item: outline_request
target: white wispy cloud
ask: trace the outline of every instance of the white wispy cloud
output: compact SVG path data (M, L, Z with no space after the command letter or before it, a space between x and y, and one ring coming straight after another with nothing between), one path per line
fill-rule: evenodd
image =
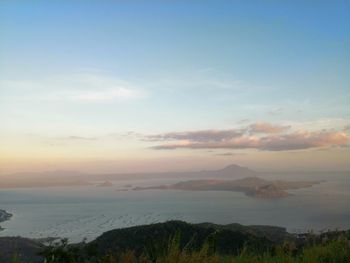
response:
M140 99L147 97L147 93L145 89L135 84L120 78L96 72L89 72L87 73L81 73L61 75L57 76L45 77L39 79L21 80L4 80L0 81L0 84L2 92L2 99L6 100L59 101L71 101L94 102L117 101L126 101Z
M186 92L191 90L195 91L199 90L204 91L213 91L221 93L240 92L240 94L243 94L251 92L255 92L258 90L263 90L270 89L270 87L260 86L256 86L256 85L241 79L239 77L212 69L210 68L174 75L160 77L152 82L152 85L171 92L180 92L178 93Z
M115 87L113 88L105 89L97 91L92 91L80 92L73 94L69 94L69 98L73 100L92 102L105 101L119 100L118 101L122 100L126 100L135 99L142 97L140 93L140 92L137 91L129 88L121 87Z

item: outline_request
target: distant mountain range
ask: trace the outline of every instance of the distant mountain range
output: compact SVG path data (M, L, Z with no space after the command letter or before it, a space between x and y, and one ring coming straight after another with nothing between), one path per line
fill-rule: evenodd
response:
M260 174L245 167L238 166L233 164L219 170L213 170L189 172L170 172L148 173L127 173L105 174L85 174L73 171L53 171L33 173L18 173L7 175L1 175L0 188L38 187L63 186L71 186L88 185L98 181L102 182L122 179L125 180L132 180L152 178L166 179L173 178L239 178L256 176Z
M234 164L233 164L218 170L204 170L200 171L178 172L139 173L121 173L99 174L86 174L74 171L53 171L33 173L18 173L0 176L0 188L14 188L37 187L66 186L80 186L89 185L112 186L114 180L134 180L157 179L179 179L179 181L190 180L203 180L207 179L224 180L235 180L250 177L250 178L263 177L267 175L266 173L262 173ZM282 187L283 181L274 181L272 186L270 185L268 190L283 190L292 189L288 186ZM308 173L316 176L320 173ZM263 185L268 185L265 181ZM289 181L287 185L291 185Z

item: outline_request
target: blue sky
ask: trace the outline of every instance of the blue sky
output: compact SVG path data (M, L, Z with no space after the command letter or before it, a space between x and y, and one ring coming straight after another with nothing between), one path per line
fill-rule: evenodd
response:
M350 4L346 1L265 1L14 1L2 1L0 5L0 102L1 132L4 148L0 151L1 163L4 171L9 171L21 162L23 169L34 169L35 165L28 165L48 159L57 167L66 166L67 159L83 163L89 158L95 161L155 163L165 157L169 163L178 159L195 160L182 169L198 166L206 159L209 167L236 162L263 168L275 162L275 142L286 145L278 154L285 155L285 169L293 166L307 156L316 156L314 162L329 159L324 168L349 169L348 128L350 121L350 20L349 16ZM194 140L191 133L179 142L165 134L179 132L225 131L238 129L246 131L242 138L222 138L221 145L214 145L215 135L200 142ZM278 134L266 132L252 133L250 127L256 124L287 126L291 128ZM157 145L182 144L169 151L155 150ZM235 139L255 141L254 145L232 144ZM158 142L148 140L150 135L163 135L164 141ZM289 164L291 149L294 155L301 155Z

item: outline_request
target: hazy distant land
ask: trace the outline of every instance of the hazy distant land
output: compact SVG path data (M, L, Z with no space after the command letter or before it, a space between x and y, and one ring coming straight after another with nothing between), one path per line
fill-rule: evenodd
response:
M72 171L54 171L25 173L17 173L0 176L0 189L11 188L47 187L66 186L84 186L89 185L108 186L112 186L112 180L128 180L151 179L174 179L178 178L199 179L236 179L248 177L256 177L261 175L260 173L245 167L243 167L233 164L222 169L216 170L191 171L187 172L169 172L147 173L121 173L99 174L89 174Z
M70 172L56 172L46 173L47 179L62 178L72 176L70 182L84 179L89 185L81 186L44 188L0 189L0 208L18 215L12 220L0 223L6 229L0 232L0 236L20 236L32 238L66 237L75 242L79 242L84 238L92 240L104 232L112 229L175 220L183 220L191 223L208 222L223 224L234 222L248 224L262 224L282 226L293 232L321 231L325 229L350 229L348 209L349 195L349 173L337 174L332 172L327 175L320 173L269 173L255 172L248 169L235 166L230 166L219 170L182 173L137 174L140 180L125 180L127 175L89 175ZM237 181L242 185L247 184L248 189L234 190L230 189L188 190L154 190L134 191L135 187L151 187L165 185L178 185L184 184L183 188L207 183L215 183L217 188L233 187L235 183L229 184L225 181ZM273 182L273 186L250 188L256 184L267 185ZM321 184L310 187L316 181L322 181ZM325 214L324 207L333 208ZM113 186L101 187L98 185L109 185L109 181ZM298 190L293 190L301 187L308 187ZM27 175L26 180L33 176ZM0 185L4 182L0 178ZM118 191L124 187L125 191ZM294 194L288 198L289 193Z
M104 181L103 183L96 185L99 187L112 187L113 185L113 183L109 181Z
M147 187L137 187L133 190L161 189L168 190L175 189L180 190L203 191L213 190L218 191L235 191L242 192L249 196L260 198L276 198L285 197L291 195L285 190L303 188L310 187L316 184L320 183L320 181L283 181L279 180L275 181L270 181L266 180L256 177L248 177L243 179L231 180L219 180L215 179L201 180L195 180L183 181L178 183L167 185L163 185Z
M134 190L161 189L174 189L198 191L210 190L223 191L235 191L242 192L249 196L260 198L278 198L290 195L286 190L310 187L315 184L320 183L320 181L289 181L275 180L271 181L260 178L261 174L250 169L233 164L222 169L216 170L188 172L139 173L129 174L82 174L78 172L64 171L60 171L37 173L14 174L1 177L0 188L17 188L40 187L67 186L74 186L95 185L101 187L113 187L112 180L153 179L165 179L188 178L189 180L182 181L178 183L167 185L159 185L148 187L135 187ZM97 184L96 181L102 182Z
M88 180L79 175L78 177L76 173L69 172L71 173L63 173L56 171L58 172L27 173L19 173L1 176L0 189L13 188L21 188L44 187L79 186L92 184Z

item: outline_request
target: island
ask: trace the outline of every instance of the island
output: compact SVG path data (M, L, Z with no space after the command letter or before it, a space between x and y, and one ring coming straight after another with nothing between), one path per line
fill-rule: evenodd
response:
M233 191L242 192L249 196L259 198L277 198L286 197L292 195L285 190L298 189L303 188L310 187L316 184L320 183L320 181L285 181L279 180L271 181L257 177L247 177L242 179L230 180L213 179L197 180L182 181L178 183L167 185L162 185L147 187L136 187L132 190L146 190L151 189L174 190L207 191Z

